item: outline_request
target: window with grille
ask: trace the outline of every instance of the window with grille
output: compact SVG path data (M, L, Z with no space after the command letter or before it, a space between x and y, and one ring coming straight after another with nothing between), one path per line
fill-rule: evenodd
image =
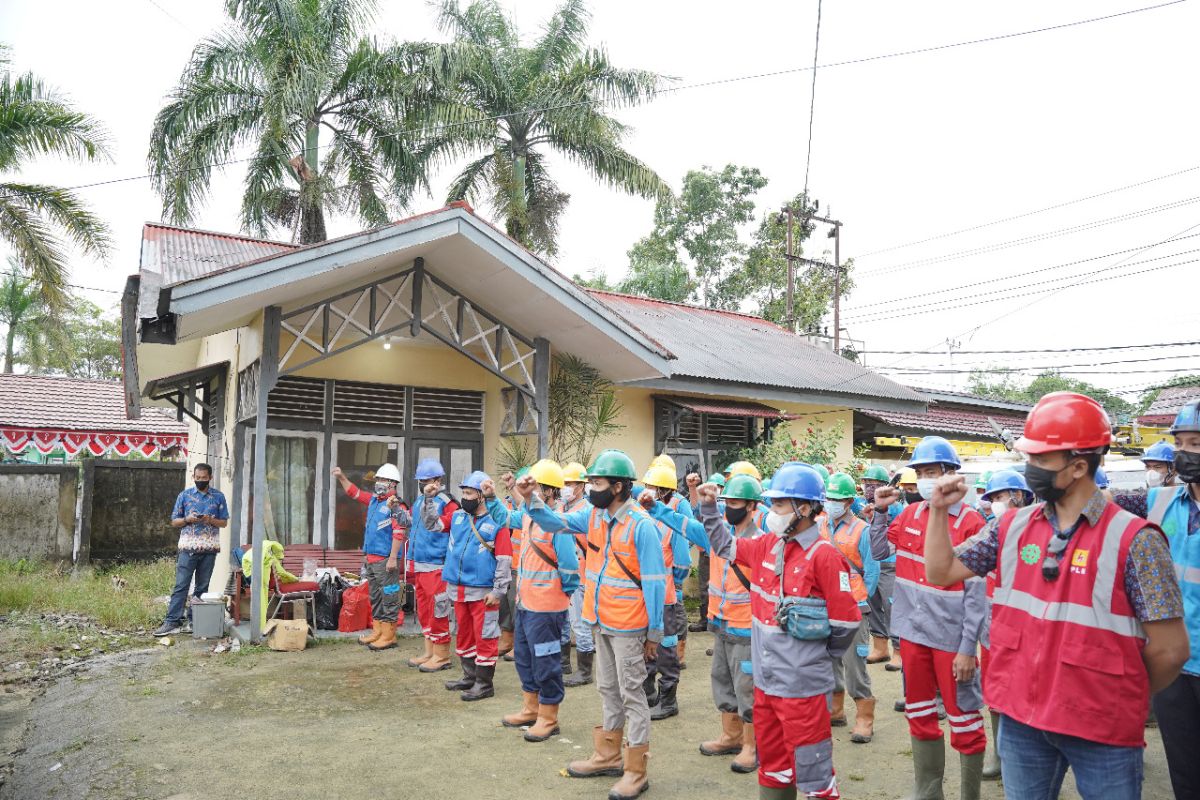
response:
M325 384L324 380L287 376L279 377L274 388L270 391L268 400L269 416L273 418L309 420L320 422L324 420L325 404Z
M405 415L405 386L345 381L334 381L333 420L339 422L374 424L404 425Z
M419 388L413 388L412 393L412 409L411 428L416 429L444 429L483 432L484 397L482 392Z

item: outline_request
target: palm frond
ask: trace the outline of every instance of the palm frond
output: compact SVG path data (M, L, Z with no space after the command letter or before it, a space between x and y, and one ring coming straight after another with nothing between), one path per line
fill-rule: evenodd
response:
M535 45L532 54L534 67L538 72L555 71L567 68L578 56L583 49L590 19L585 0L566 0L555 12L544 26L543 34Z
M31 73L17 76L6 73L0 76L0 169L11 170L20 166L25 160L45 155L50 155L84 161L110 157L108 135L102 125L95 119L75 109L61 96Z

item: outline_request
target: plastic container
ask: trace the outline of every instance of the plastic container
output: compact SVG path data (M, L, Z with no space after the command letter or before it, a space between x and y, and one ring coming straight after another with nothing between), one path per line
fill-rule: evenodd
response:
M224 635L225 607L223 600L216 601L192 601L192 634L194 639L215 639L220 638Z

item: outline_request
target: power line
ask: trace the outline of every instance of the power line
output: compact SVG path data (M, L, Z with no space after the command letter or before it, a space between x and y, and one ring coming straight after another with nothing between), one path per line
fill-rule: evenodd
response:
M1012 39L1101 22L1182 4L1188 0L1171 0L1165 2L1095 17L1028 30L951 43L851 59L812 66L806 66L711 80L678 86L669 86L654 90L654 96L702 88L797 74L814 70L855 65ZM146 173L65 187L63 191L74 191L150 179L154 175ZM175 170L168 170L167 174L178 174L252 162L258 156L249 156ZM582 106L607 105L605 101L582 100L523 110L522 114L533 114ZM503 114L439 125L436 130L442 131L505 119L511 115ZM377 136L376 139L391 138L413 133L424 133L423 126L413 126ZM328 149L336 143L332 143L306 148L301 152ZM6 199L20 195L11 193L0 197Z
M810 98L810 115L809 122L804 187L804 197L807 204L812 149L813 129L815 110L815 90L816 84L821 25L822 5L822 0L818 1L814 49Z
M1049 349L989 350L959 350L955 354L966 355L979 355L988 354L997 355L1020 354L1061 353L1088 352L1114 350L1192 346L1200 345L1200 341L1192 342L1175 342L1111 346ZM879 354L930 355L944 355L944 351L924 350L920 351L888 350L865 350L866 354L874 355Z
M1187 354L1093 362L1077 364L1055 364L1032 366L1020 366L998 365L993 367L977 369L970 368L966 365L959 365L963 368L951 368L955 372L970 372L974 371L989 372L1055 371L1061 369L1071 369L1096 366L1107 366L1129 364L1140 364L1179 359L1200 359L1200 354L1194 353ZM941 367L913 367L908 369L930 372L940 372L946 369Z
M116 294L122 294L122 290L117 290L79 285L68 283L62 285L72 288L100 292Z
M959 375L975 373L996 374L1012 374L1006 370L935 370L924 371L913 368L888 368L884 367L879 369L889 369L895 375L933 375L937 374L954 375ZM1120 374L1150 374L1182 372L1186 372L1190 370L1177 368L1160 368L1158 369L1134 370L1122 370ZM1112 370L1063 370L1056 373L1062 375L1112 375Z
M1015 215L910 242L891 246L855 256L857 260L885 253L943 239L1044 213L1131 189L1192 172L1200 169L1200 165L1195 165L1184 169L1083 197Z

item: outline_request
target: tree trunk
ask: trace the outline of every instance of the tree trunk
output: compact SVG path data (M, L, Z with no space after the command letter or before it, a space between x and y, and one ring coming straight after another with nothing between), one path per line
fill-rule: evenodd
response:
M319 203L304 203L301 208L301 220L299 240L300 244L309 244L322 242L327 239L327 235L323 211Z
M322 197L315 184L319 177L318 167L319 163L319 126L311 122L306 129L304 161L305 169L301 169L302 181L300 196L301 215L299 240L301 244L310 244L326 241L327 235L322 205Z
M506 229L509 236L524 244L528 244L526 240L528 231L526 185L526 159L524 155L513 155L510 196L510 205Z
M3 370L4 375L13 373L13 367L16 331L14 324L10 323L7 330L5 356Z

